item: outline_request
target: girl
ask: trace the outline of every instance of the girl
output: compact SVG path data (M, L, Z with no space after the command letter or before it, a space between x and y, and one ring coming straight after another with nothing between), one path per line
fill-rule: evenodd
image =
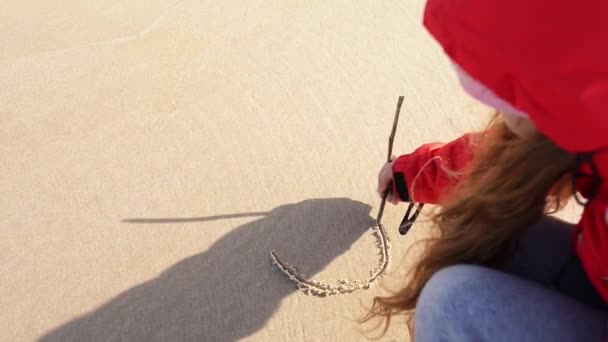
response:
M376 297L367 320L380 315L387 325L393 314L416 312L408 322L417 341L605 341L608 336L608 136L608 22L608 0L561 1L551 0L428 0L424 16L425 26L451 59L463 88L476 99L497 109L498 115L485 132L468 134L448 144L428 144L383 166L379 174L378 191L391 191L390 202L411 201L440 204L442 209L432 218L438 235L428 241L423 255L411 270L405 287L388 297ZM577 226L544 216L562 207L572 195L585 208Z

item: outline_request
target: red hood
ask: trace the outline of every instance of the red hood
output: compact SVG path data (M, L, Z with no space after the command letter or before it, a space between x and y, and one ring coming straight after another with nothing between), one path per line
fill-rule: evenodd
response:
M424 24L445 51L460 67L512 105L528 114L539 130L565 149L572 152L588 152L608 147L608 0L588 0L574 1L552 0L428 0L424 16Z

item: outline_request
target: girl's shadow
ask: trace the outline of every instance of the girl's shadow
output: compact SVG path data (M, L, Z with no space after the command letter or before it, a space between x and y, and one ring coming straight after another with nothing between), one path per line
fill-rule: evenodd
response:
M216 242L206 251L180 261L155 278L126 291L99 308L53 330L40 339L44 341L234 341L252 334L261 329L277 308L283 298L295 291L295 286L270 263L269 251L275 249L286 260L298 265L299 270L309 275L317 274L336 257L345 252L375 221L369 214L371 206L345 198L307 200L300 203L280 206L267 213L261 218L236 228ZM132 224L177 224L183 222L200 222L230 217L230 214L206 218L154 219L127 219L122 222Z

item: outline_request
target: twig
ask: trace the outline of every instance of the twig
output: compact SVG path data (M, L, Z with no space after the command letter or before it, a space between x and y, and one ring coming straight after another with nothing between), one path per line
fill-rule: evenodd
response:
M404 98L403 96L399 96L396 110L393 123L392 129L389 137L388 152L387 159L387 163L391 161L392 151L393 147L393 143L399 118L401 108ZM384 194L377 217L377 222L380 223L382 218L387 198L390 193L390 190L386 190Z

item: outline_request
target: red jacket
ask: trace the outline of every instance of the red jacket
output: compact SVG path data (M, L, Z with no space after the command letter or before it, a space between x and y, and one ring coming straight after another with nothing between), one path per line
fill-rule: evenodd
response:
M473 158L476 134L467 134L447 144L437 143L426 144L420 147L410 154L399 156L393 165L394 190L403 201L408 201L435 204L441 203L442 197L449 193L459 179L458 171L462 171ZM601 191L599 196L586 207L579 223L573 240L573 244L590 280L603 298L608 304L608 226L606 222L608 211L608 197ZM577 189L583 194L587 193L590 183L582 178L577 184ZM584 167L582 171L587 172Z

